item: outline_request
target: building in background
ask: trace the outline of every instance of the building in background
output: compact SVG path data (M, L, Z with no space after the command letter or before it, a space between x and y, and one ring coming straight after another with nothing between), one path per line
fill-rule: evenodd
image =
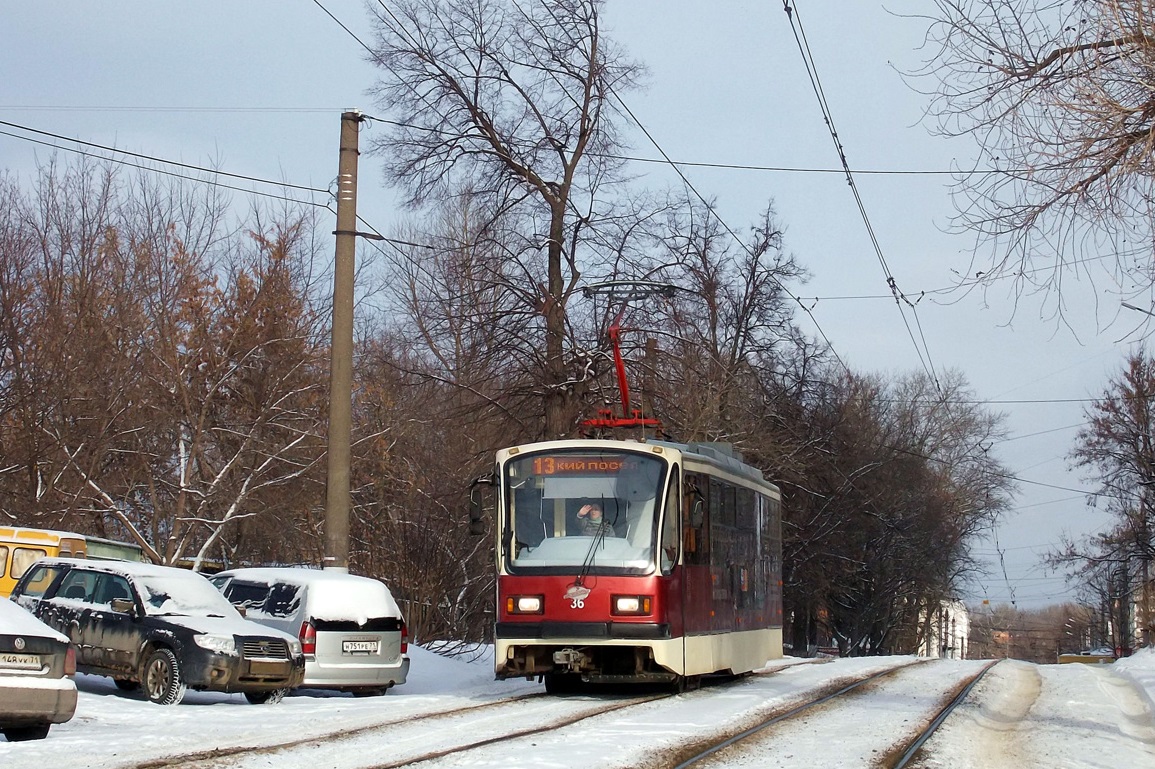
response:
M926 630L918 651L919 656L932 658L965 659L969 643L970 629L970 619L968 611L961 601L942 601L924 622Z

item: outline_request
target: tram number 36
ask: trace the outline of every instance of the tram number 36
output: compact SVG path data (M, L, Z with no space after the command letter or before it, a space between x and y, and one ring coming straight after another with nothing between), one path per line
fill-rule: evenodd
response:
M571 609L584 609L584 600L580 598L571 598Z

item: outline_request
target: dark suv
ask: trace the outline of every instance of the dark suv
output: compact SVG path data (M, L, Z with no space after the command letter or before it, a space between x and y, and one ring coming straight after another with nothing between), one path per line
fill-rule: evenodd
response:
M161 704L177 704L188 689L243 693L253 703L279 701L287 690L300 684L304 674L304 658L297 638L246 620L203 576L189 570L138 563L53 558L40 560L23 575L11 597L50 626L67 635L77 650L77 670L112 677L123 691L142 687L149 700Z

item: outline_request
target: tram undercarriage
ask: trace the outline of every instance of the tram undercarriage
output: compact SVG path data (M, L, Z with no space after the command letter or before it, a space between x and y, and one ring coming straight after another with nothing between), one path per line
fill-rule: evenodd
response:
M506 647L505 664L498 669L498 678L524 677L528 679L545 676L548 683L551 677L568 676L589 683L673 683L681 677L678 673L658 663L653 648L644 646L590 645L575 644L521 645L514 643Z

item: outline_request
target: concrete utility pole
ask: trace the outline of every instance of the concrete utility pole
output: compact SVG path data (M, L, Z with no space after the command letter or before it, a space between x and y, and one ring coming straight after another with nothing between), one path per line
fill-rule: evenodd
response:
M358 146L358 125L364 118L360 112L351 109L341 115L339 170L337 184L337 213L332 325L327 487L325 522L325 544L324 569L348 571L349 534L352 400L354 270L356 239L356 217Z

